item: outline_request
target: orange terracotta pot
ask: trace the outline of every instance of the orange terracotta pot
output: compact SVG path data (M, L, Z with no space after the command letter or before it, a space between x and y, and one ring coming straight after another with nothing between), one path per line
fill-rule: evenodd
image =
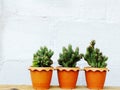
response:
M86 79L87 87L90 89L103 89L106 76L106 72L109 70L106 68L96 68L86 67L85 69L84 67Z
M76 84L79 72L80 68L77 67L73 68L59 67L55 68L57 69L58 79L59 84L60 88L68 89L72 89L76 87Z
M51 79L52 77L53 67L30 67L29 69L30 71L32 83L33 88L36 90L43 90L51 88L50 87Z

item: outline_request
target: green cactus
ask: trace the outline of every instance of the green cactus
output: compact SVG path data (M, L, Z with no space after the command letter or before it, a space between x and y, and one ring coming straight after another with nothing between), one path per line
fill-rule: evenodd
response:
M79 49L80 48L76 47L75 51L72 49L72 45L68 45L68 48L63 47L62 49L62 53L59 54L58 64L62 66L63 67L76 67L77 62L81 59L82 59L83 55L84 54L79 54Z
M49 51L48 49L45 45L44 47L40 47L40 48L33 56L33 62L32 66L35 67L50 67L51 65L52 63L53 65L53 62L51 58L52 57L54 53L51 49Z
M108 57L105 56L101 53L103 52L99 52L101 51L97 48L95 48L95 40L92 40L90 43L90 44L86 50L86 55L85 53L84 58L91 67L103 68L107 66L106 60L107 62L108 58Z

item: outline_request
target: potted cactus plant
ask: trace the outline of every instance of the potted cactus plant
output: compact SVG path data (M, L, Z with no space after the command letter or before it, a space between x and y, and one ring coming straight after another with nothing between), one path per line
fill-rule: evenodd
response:
M84 68L85 72L87 87L91 89L103 89L106 76L106 72L108 71L108 68L106 68L107 64L106 62L108 59L108 57L102 54L102 52L97 48L95 48L95 40L92 40L90 43L90 44L86 50L86 52L84 56L84 60L87 61L87 62L90 67L86 67Z
M48 89L50 86L51 79L52 77L52 73L54 68L52 67L51 66L53 62L51 58L52 57L54 53L51 49L49 51L48 49L45 45L44 47L40 47L40 48L33 56L33 61L32 66L29 67L30 73L31 75L32 85L35 90L42 89Z
M62 49L62 53L59 54L58 64L61 65L56 68L57 70L59 84L60 88L63 88L72 89L76 87L76 84L80 68L78 67L76 67L78 60L79 62L81 58L82 60L83 54L81 54L79 53L79 49L77 46L75 50L72 49L72 45L68 45L68 48L64 47Z

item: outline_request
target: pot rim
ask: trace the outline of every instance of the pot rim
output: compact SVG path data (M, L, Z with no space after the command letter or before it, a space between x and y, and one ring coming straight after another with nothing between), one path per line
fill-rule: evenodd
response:
M109 71L109 69L105 67L106 68L101 68L89 67L84 67L84 71L94 71L92 72L98 71L102 72L105 71Z
M54 70L54 67L34 67L30 66L28 69L28 70L33 71L47 71Z
M65 67L59 66L54 69L57 70L64 71L62 70L69 71L79 71L81 69L78 67Z

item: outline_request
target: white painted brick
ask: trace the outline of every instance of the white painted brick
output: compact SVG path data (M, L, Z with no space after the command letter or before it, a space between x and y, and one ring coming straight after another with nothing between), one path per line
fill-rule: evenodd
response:
M83 0L75 0L77 1L71 0L51 0L53 1L49 0L46 1L42 0L23 0L17 1L19 0L14 0L14 2L12 2L9 0L4 0L5 12L8 15L18 14L19 15L37 16L72 16L81 15L79 14L78 13L83 10L82 9Z
M3 21L2 16L2 9L3 11L2 7L2 3L3 5L2 0L0 0L0 70L1 68L1 64L2 52L2 36L3 32L2 28L3 30L3 26L2 19Z
M84 9L84 18L86 19L90 19L95 20L93 19L97 20L95 19L99 20L101 19L104 20L105 19L106 11L106 0L84 0L84 7L83 5Z
M0 18L2 14L2 0L0 0Z
M30 75L26 64L23 63L29 63L27 62L21 63L23 62L15 61L6 61L3 66L1 71L0 72L0 84L23 84L23 80L25 80L25 82L30 84L31 82L30 80L29 82L30 76Z
M14 17L9 17L11 18L8 18L5 24L3 40L3 48L4 48L3 52L3 56L7 58L8 59L23 58L23 57L30 58L31 58L34 52L34 48L38 49L41 46L48 45L48 46L52 44L53 46L53 43L51 37L52 34L50 30L49 20L45 20L40 18L35 18L37 17L32 18L28 17L29 18L24 17L22 18L16 17L18 18ZM8 41L12 42L8 44L5 43L8 43ZM13 53L10 52L12 51ZM9 54L10 53L12 54Z
M110 22L117 23L115 22L120 23L120 0L108 0L107 7L107 18L108 22Z

